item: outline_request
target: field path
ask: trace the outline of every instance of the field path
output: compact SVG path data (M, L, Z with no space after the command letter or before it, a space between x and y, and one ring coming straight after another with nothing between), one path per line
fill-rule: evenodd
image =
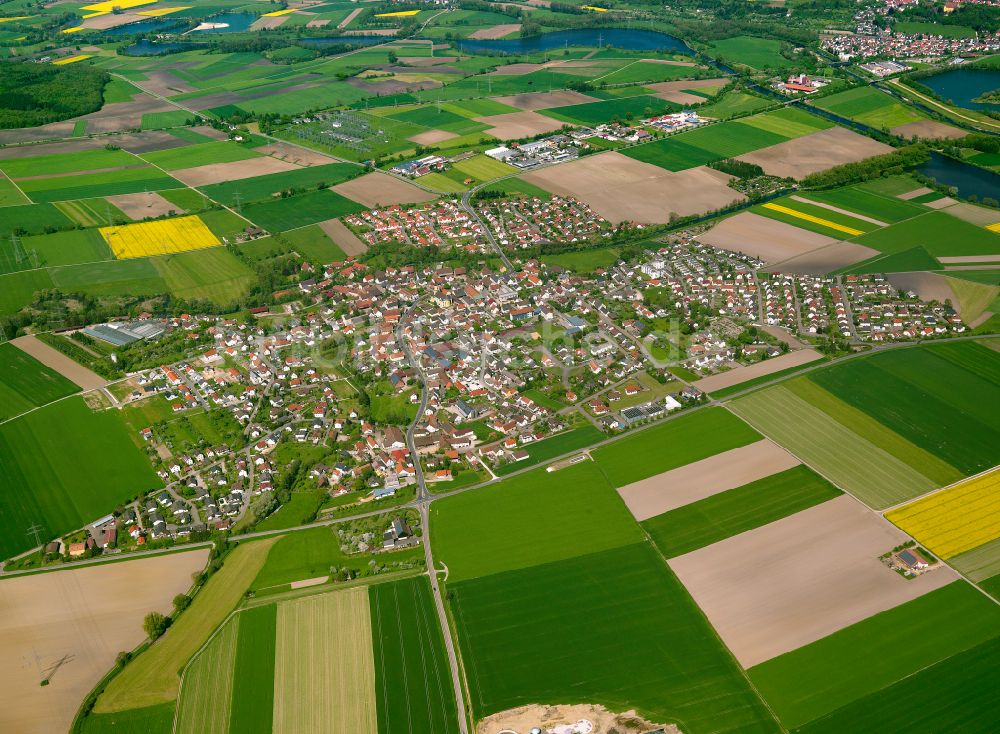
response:
M337 26L338 29L342 29L347 27L354 19L358 15L362 12L363 8L359 8L352 10L350 14L340 22Z
M70 380L86 391L103 388L110 382L33 336L29 335L16 338L11 343L26 353Z

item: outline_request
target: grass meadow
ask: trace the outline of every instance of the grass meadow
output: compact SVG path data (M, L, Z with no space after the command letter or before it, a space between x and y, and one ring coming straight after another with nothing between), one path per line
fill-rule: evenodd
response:
M448 659L428 579L422 576L389 583L373 585L369 589L369 598L374 656L377 716L379 734L402 734L408 732L445 732L458 730L457 715Z
M749 66L758 69L773 68L777 69L793 67L796 63L780 54L781 42L770 39L748 36L737 36L713 42L712 47L715 56L727 62Z
M923 245L932 256L966 256L995 254L1000 248L1000 235L939 211L932 211L856 238L852 241L886 253L894 253L909 249L916 245Z
M931 349L915 348L879 354L812 373L809 378L843 401L862 411L908 440L969 476L1000 463L1000 413L996 408L1000 403L1000 383L989 380L953 361L938 356ZM958 352L965 348L973 350L995 369L1000 365L1000 354L979 345L954 344Z
M779 730L686 591L649 543L637 543L588 555L456 583L449 581L448 589L463 656L473 714L476 718L529 703L586 701L603 704L615 712L633 709L659 722L677 722L685 734L775 732ZM586 534L580 533L578 550L590 549ZM537 534L520 532L524 544L537 540Z
M814 201L828 204L889 223L896 223L926 212L925 208L894 197L884 196L867 191L857 187L847 187L825 191L810 191L801 195Z
M20 183L21 188L33 201L41 203L109 196L177 188L182 184L171 177L152 167L140 167L117 171L89 173L25 180Z
M664 556L672 558L707 546L746 531L762 526L839 496L842 492L805 465L796 467L715 495L646 520L642 524Z
M177 700L179 682L178 673L208 639L212 633L237 605L265 562L270 549L278 539L269 538L242 544L229 554L220 570L211 576L204 586L195 596L190 606L155 644L125 667L123 671L112 680L98 699L94 709L95 713L106 713L146 707Z
M623 150L624 155L673 171L699 166L716 160L736 156L786 141L790 137L756 127L741 120L714 124L643 145Z
M240 683L234 691L230 708L229 731L241 734L270 734L272 730L277 605L271 604L243 610L239 615L239 624L233 676Z
M611 484L618 487L760 440L760 434L741 420L722 408L712 407L659 424L593 451L592 456Z
M592 445L606 437L603 432L589 424L558 434L535 443L528 444L525 448L530 457L522 461L505 464L496 469L495 473L499 476L503 476L512 472L545 462L558 456Z
M248 147L233 141L214 141L143 154L143 158L151 164L168 171L179 170L207 165L233 162L261 157L261 154Z
M48 228L56 229L72 226L73 221L51 203L41 203L39 204L27 204L19 206L8 206L0 207L0 237L5 239L9 237L11 232L19 228L27 234L41 234ZM8 243L3 242L5 248Z
M1000 688L1000 667L995 663L1000 655L1000 638L996 638L916 672L911 676L845 706L828 715L795 730L796 734L836 734L847 731L870 732L906 732L910 734L936 734L949 731L960 731L964 734L990 734L995 731L998 714L995 692ZM930 692L931 695L921 695L917 706L914 699L914 692Z
M38 406L43 405L79 391L80 387L44 365L9 342L0 344L0 420L6 420Z
M347 565L360 569L360 565L366 565L367 561L350 563L348 558L340 551L340 541L332 527L319 527L293 532L281 537L270 551L266 562L250 585L251 589L256 590L286 584L295 581L329 575L331 566L341 567Z
M363 172L361 168L355 165L344 163L332 163L327 165L313 166L293 171L278 173L226 182L200 187L199 190L216 201L228 206L235 205L237 192L242 204L271 199L275 194L291 189L315 189L320 185L331 186L349 179Z
M623 503L592 462L583 462L555 472L533 471L496 485L440 500L432 505L431 520L436 558L449 566L449 581L458 581L569 558L578 554L584 548L592 552L637 542L643 537ZM519 529L517 533L510 533L511 526Z
M900 103L893 97L872 87L863 86L834 94L817 101L816 106L840 116L855 120L876 128L890 128L926 119Z
M779 385L737 399L727 404L731 410L840 487L849 491L871 507L884 508L934 489L939 485L914 468L853 431L783 386Z
M793 729L885 688L925 668L996 637L1000 632L1000 607L966 582L960 580L845 628L827 637L753 667L749 671L751 680L788 728ZM924 704L911 701L914 709L922 709ZM907 729L889 728L882 731L903 731Z
M175 729L176 734L228 734L231 701L234 688L234 665L237 652L237 639L242 615L234 615L216 632L208 644L185 670L178 701Z
M34 539L24 531L35 523L41 526L41 541L46 541L99 518L121 502L162 485L145 458L130 440L120 419L114 412L92 412L80 397L72 397L36 410L0 426L0 476L4 477L4 491L0 496L0 548L4 559L34 546Z
M566 122L587 126L602 124L616 118L621 120L632 119L636 120L681 109L680 105L651 96L642 95L597 102L566 106L543 110L541 114Z
M171 702L143 708L104 714L90 714L82 720L80 734L106 734L111 731L117 734L172 734L175 711L175 703Z

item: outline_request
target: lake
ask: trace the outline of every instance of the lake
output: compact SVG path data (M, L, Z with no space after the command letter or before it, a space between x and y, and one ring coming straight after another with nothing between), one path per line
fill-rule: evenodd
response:
M521 54L550 51L570 46L595 47L611 46L625 50L648 51L665 51L693 55L693 51L683 40L667 34L648 30L614 29L587 29L551 32L525 38L484 40L463 39L456 42L460 50L472 53L499 52L509 54Z
M984 93L1000 88L1000 70L976 69L958 69L940 74L920 79L919 83L931 89L943 99L950 100L956 105L967 109L986 110L1000 110L1000 104L990 104L973 102L972 100Z
M252 13L243 13L236 12L232 13L225 13L212 17L204 19L203 23L208 23L225 24L226 27L214 28L209 28L198 31L192 31L192 33L231 33L248 31L251 25L256 21L259 16Z
M988 197L1000 201L1000 175L963 162L932 152L930 161L917 167L916 171L935 180L941 184L957 188L959 197L967 197L974 194L981 200Z
M188 24L189 20L180 18L157 18L137 22L109 29L100 33L105 38L118 38L125 37L141 33L148 33L159 32L174 28L179 29Z
M151 56L167 54L185 50L189 50L204 47L205 44L191 44L167 42L153 42L147 39L142 39L124 49L124 54L135 56Z

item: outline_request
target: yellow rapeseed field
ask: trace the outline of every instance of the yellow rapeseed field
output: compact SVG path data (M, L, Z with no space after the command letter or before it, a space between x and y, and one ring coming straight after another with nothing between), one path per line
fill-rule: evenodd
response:
M886 518L919 541L943 559L947 559L1000 537L1000 467L987 473L887 513Z
M85 54L78 55L69 57L65 57L52 62L54 66L55 65L65 65L74 63L88 59L93 55Z
M143 5L152 4L159 0L107 0L105 1L83 6L81 10L94 12L105 13L113 12L115 9L124 10Z
M177 218L131 224L121 226L101 227L100 232L112 250L116 258L123 259L167 254L216 246L221 244L220 240L213 234L198 216L187 216Z
M839 224L826 219L814 216L782 205L771 203L765 203L763 207L814 223L855 236L863 234L861 230L856 229Z
M403 11L390 12L378 14L374 17L409 17L418 14L421 10L409 10Z

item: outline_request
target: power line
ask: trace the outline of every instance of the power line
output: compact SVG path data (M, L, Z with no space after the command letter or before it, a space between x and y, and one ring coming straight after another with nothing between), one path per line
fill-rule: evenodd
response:
M36 547L41 545L40 537L40 533L43 529L43 527L37 524L33 524L26 530L26 534L34 536L35 543Z

